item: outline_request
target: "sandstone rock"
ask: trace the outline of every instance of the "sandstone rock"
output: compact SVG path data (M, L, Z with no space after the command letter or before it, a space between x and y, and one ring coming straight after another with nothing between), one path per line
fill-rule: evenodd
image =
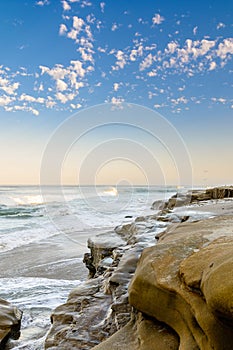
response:
M107 318L111 304L111 296L101 293L101 289L103 284L103 277L93 279L89 280L75 289L71 292L66 303L56 308L51 316L52 323L53 325L47 337L45 344L45 349L52 349L54 348L58 350L63 349L90 349L107 337L108 332L104 330L103 326L101 327L103 320Z
M233 277L232 279L233 234L232 230L233 224L233 217L220 217L206 220L197 223L183 223L176 230L164 235L158 245L144 250L141 257L135 274L132 280L129 291L129 301L136 309L170 326L178 335L180 340L179 349L186 350L192 350L196 349L207 350L213 349L218 350L229 350L233 348L233 335L232 322L233 318L232 303Z
M20 335L20 328L21 324L22 312L14 306L8 302L2 299L0 299L0 349L4 349L5 346L9 338L16 339L18 339Z
M160 350L164 349L169 350L177 350L179 345L178 336L170 329L165 325L159 322L140 313L136 313L131 320L125 327L120 330L107 340L103 342L99 345L93 348L93 350L110 350L108 349L117 350Z
M46 349L53 350L91 349L100 350L211 350L233 350L232 294L233 286L231 274L233 264L232 260L233 216L213 218L191 223L193 214L172 211L178 206L191 203L233 197L233 187L224 187L178 194L160 205L162 209L153 215L138 218L134 222L118 226L110 233L96 236L88 241L90 252L85 255L84 260L90 272L91 279L71 292L67 303L57 308L52 315L53 326L46 339ZM141 250L149 246L143 251L135 275L134 273ZM128 285L134 274L129 290ZM154 246L156 237L158 244ZM162 221L158 221L159 216Z
M187 286L197 291L199 290L205 298L207 305L213 314L223 322L232 326L233 324L233 280L232 276L233 260L233 237L223 237L215 240L208 246L193 254L188 258L183 261L180 267L180 274Z
M101 260L107 257L111 256L112 253L114 249L120 246L125 245L125 242L114 232L110 232L108 233L100 234L88 239L88 248L90 249L94 267L97 269Z
M233 186L225 186L221 187L218 187L206 189L198 190L193 190L189 191L186 193L178 193L174 195L167 201L164 202L163 207L161 203L160 206L162 208L161 213L165 213L170 210L178 207L188 205L192 203L198 203L204 201L212 200L215 199L232 198L233 196ZM155 205L155 209L157 209L156 206L156 202L154 202L152 206L152 210Z

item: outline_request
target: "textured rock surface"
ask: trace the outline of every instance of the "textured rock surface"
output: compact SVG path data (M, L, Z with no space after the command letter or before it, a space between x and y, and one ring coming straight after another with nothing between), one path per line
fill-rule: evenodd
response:
M157 216L149 216L140 218L134 222L116 227L114 231L98 235L88 240L88 246L91 252L84 255L84 262L89 270L89 280L71 292L66 303L56 308L51 316L52 326L45 342L45 348L50 350L73 349L91 349L95 346L126 325L131 319L132 308L128 302L128 286L137 266L137 262L143 249L148 246L155 244L155 236L165 230L167 223L159 222L156 220Z
M196 349L207 350L211 349L220 350L228 350L233 349L233 279L232 275L233 259L233 216L224 217L224 216L193 223L183 223L174 231L164 235L156 246L144 250L129 290L129 301L138 310L170 326L179 336L179 349L192 350Z
M144 217L138 217L134 222L119 226L113 231L88 240L89 253L84 256L84 261L89 271L90 280L81 285L71 292L66 304L58 307L51 316L53 324L47 338L45 348L51 350L73 349L118 350L199 350L228 350L233 349L233 286L231 274L233 262L233 201L229 199L233 196L233 187L226 187L198 191L174 196L165 203L157 203L155 207L157 213ZM208 201L208 212L198 205ZM182 204L194 204L183 209ZM219 212L224 212L225 216L220 216ZM215 204L220 198L219 205ZM223 204L223 198L227 198ZM214 206L219 210L213 210Z
M18 339L20 335L20 326L21 324L22 312L19 310L14 306L8 302L2 299L0 299L0 349L4 349L7 342L9 338L16 339Z
M164 211L173 209L176 207L185 206L183 205L188 205L191 203L197 203L210 200L217 199L232 198L233 196L233 186L221 186L223 187L218 187L201 190L196 190L188 191L187 193L179 192L173 196L167 201L166 202L156 201L152 204L152 209Z
M110 338L94 348L96 350L152 350L159 349L175 350L178 348L179 340L177 335L170 329L165 325L152 319L147 316L140 313L136 313L130 322L126 326L121 329Z

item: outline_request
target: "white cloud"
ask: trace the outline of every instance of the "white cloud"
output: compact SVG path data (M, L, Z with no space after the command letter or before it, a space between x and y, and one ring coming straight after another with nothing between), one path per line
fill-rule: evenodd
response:
M13 110L17 111L21 111L30 112L36 116L40 115L39 114L39 111L34 108L26 106L15 105L14 107L13 105Z
M91 31L91 27L88 25L85 26L85 31L87 35L88 39L93 40L93 36Z
M148 68L152 65L153 61L153 57L151 53L141 62L141 63L139 67L140 71L142 71Z
M209 70L211 71L216 69L217 65L215 61L211 61L213 62L210 62Z
M111 102L113 105L120 107L124 101L124 99L122 98L112 97Z
M115 23L114 23L111 28L112 31L116 31L118 29L118 25Z
M47 0L40 0L42 1L38 1L37 0L36 5L41 6L48 5L51 3Z
M233 38L225 38L222 43L220 43L217 50L217 54L221 59L225 59L229 53L231 56L233 53Z
M100 3L101 12L104 13L105 5L107 5L103 2Z
M155 14L153 18L152 17L152 22L155 26L155 23L157 25L161 24L164 20L164 16L163 18L160 14Z
M56 82L56 87L58 91L63 91L67 90L68 86L67 83L60 79L57 79Z
M120 86L120 84L118 83L114 83L113 87L114 91L118 91Z
M44 66L40 66L41 71L42 71L41 75L48 74L51 78L55 80L56 90L55 99L59 100L61 103L65 103L73 99L79 92L80 88L84 87L84 83L80 81L77 81L77 78L86 76L84 75L92 69L94 68L90 66L84 69L82 65L82 62L78 60L76 61L70 61L71 65L65 68L61 65L57 64L53 68L49 69L50 68ZM54 101L49 100L51 101L45 102L46 106L50 108L54 106ZM48 89L50 92L54 89L50 88ZM64 91L69 92L69 93L64 94ZM34 102L39 102L38 99Z
M185 86L184 84L183 86L178 88L178 91L184 91L186 87Z
M59 35L65 35L68 30L65 24L61 24L59 30Z
M67 34L67 37L73 40L77 40L78 31L74 29L70 29L72 30Z
M39 115L39 111L35 109L29 107L29 111L31 111L34 115L38 116Z
M82 82L76 82L75 87L76 90L78 90L82 87L84 87L84 83Z
M24 94L23 94L19 97L19 101L20 101L35 102L36 100L36 98L32 96Z
M81 5L80 4L81 8L82 8L90 6L92 6L92 3L91 2L86 0L82 0Z
M56 103L51 96L48 96L46 102L45 103L47 108L53 108L56 104Z
M132 49L130 53L129 59L132 61L136 61L137 57L139 57L143 55L143 45L139 45L136 49Z
M167 53L173 54L176 50L178 46L179 45L175 42L173 41L167 44L167 48L165 50L166 54Z
M63 67L62 65L58 64L53 68L51 69L47 68L49 67L43 66L39 66L42 72L41 71L42 76L45 72L46 73L51 76L54 80L60 79L64 79L67 74L69 74L69 69Z
M84 24L85 23L83 19L77 16L74 16L73 19L73 24L74 30L75 28L78 32L79 33L81 31L82 27Z
M77 60L76 61L72 60L71 63L73 66L74 71L76 71L77 75L81 77L84 77L86 72L85 71L85 70L82 65L83 65L81 61Z
M198 26L195 26L193 29L193 34L196 35L197 34Z
M115 56L116 56L117 59L116 64L118 66L114 68L113 66L113 70L118 70L119 68L123 69L126 64L126 59L123 51L122 50L118 50Z
M9 104L13 101L13 98L9 96L5 95L1 96L0 97L0 106L5 106Z
M51 69L47 68L49 67L43 66L40 65L39 67L41 70L41 75L45 74L46 73Z
M34 96L28 95L24 93L21 95L20 96L18 100L21 101L32 103L38 103L43 104L45 103L45 99L41 97L35 98Z
M75 94L73 93L66 94L66 95L60 92L57 92L56 94L56 98L62 103L64 104L69 101L74 99L75 98Z
M62 3L64 12L65 11L69 11L71 8L71 7L68 3L67 1L63 0Z
M148 76L151 77L157 76L157 71L153 69L153 70L147 73Z
M216 42L213 40L207 40L203 39L202 41L201 39L201 44L199 52L199 55L205 55L209 50L215 46Z
M81 58L82 56L83 61L87 61L94 62L93 58L92 53L86 51L85 48L81 47L80 46L78 50L81 54Z
M221 29L219 28L224 28L225 26L225 24L221 22L219 22L217 26L217 30Z
M186 99L183 95L182 97L180 97L176 99L171 99L171 102L176 105L183 103L181 104L187 104L188 102L187 97Z
M2 90L6 93L10 95L16 94L15 93L15 91L19 88L20 84L17 82L12 83L6 78L4 78L0 77L0 90Z
M200 40L192 41L191 39L187 39L186 42L186 47L185 47L183 52L187 55L187 54L191 54L195 57L204 56L209 50L215 46L216 42L213 40L209 40L203 39L199 41ZM180 52L182 52L181 50Z
M71 108L74 109L79 109L83 106L79 103L77 104L70 104Z
M44 91L44 87L42 83L41 82L38 88L38 91Z

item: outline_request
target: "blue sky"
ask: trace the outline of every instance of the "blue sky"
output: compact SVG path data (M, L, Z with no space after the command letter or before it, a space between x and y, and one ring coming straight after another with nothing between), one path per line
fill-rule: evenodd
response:
M230 183L233 172L231 161L233 113L232 81L233 27L231 22L233 7L232 1L152 1L148 0L140 1L47 0L31 1L6 0L0 2L0 129L3 172L0 179L0 183L37 183L42 153L48 139L56 127L73 113L95 105L108 102L117 107L124 102L136 103L157 111L177 128L188 147L193 162L195 183Z

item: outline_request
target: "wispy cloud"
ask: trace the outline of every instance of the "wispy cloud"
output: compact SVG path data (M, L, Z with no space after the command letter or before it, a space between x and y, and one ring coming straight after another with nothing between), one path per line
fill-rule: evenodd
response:
M50 1L48 0L39 0L41 1L37 1L36 4L36 5L41 6L49 5L50 3Z
M196 35L197 34L198 26L195 26L193 29L193 34Z
M111 28L112 31L116 31L118 29L118 25L115 23L114 23Z
M159 14L155 14L152 19L153 26L154 25L159 25L166 19L163 17Z
M146 17L139 14L128 23L123 22L130 11L124 10L118 17L106 18L102 13L109 11L105 2L92 3L85 0L59 0L62 12L58 34L69 41L73 46L72 60L51 65L46 64L40 65L36 72L30 74L25 70L18 69L15 73L5 69L2 73L0 65L0 106L9 111L19 110L36 114L40 108L53 108L65 110L77 109L86 104L83 94L88 93L101 92L102 96L114 105L118 105L128 98L135 99L144 94L154 108L168 107L177 112L188 108L191 103L203 103L203 99L199 97L190 97L189 90L189 84L194 78L203 77L207 74L212 77L220 72L232 58L233 52L233 38L220 37L217 31L227 26L222 22L214 25L215 35L207 36L197 22L191 23L185 37L177 35L183 30L185 16L173 17L173 26L165 39L161 40L161 35L164 23L169 26L172 20L166 14L166 20L161 14L152 12ZM210 104L216 103L228 106L230 102L222 97L209 99ZM104 40L111 34L115 39L124 27L125 36L119 40ZM29 78L33 83L33 93L27 91L25 87L29 85ZM48 0L35 2L40 7L50 4ZM121 96L112 96L120 92ZM179 31L176 30L179 25Z
M106 5L105 2L100 2L100 4L101 12L104 13L105 5Z
M217 26L217 30L218 30L225 27L225 24L221 22L219 22Z

